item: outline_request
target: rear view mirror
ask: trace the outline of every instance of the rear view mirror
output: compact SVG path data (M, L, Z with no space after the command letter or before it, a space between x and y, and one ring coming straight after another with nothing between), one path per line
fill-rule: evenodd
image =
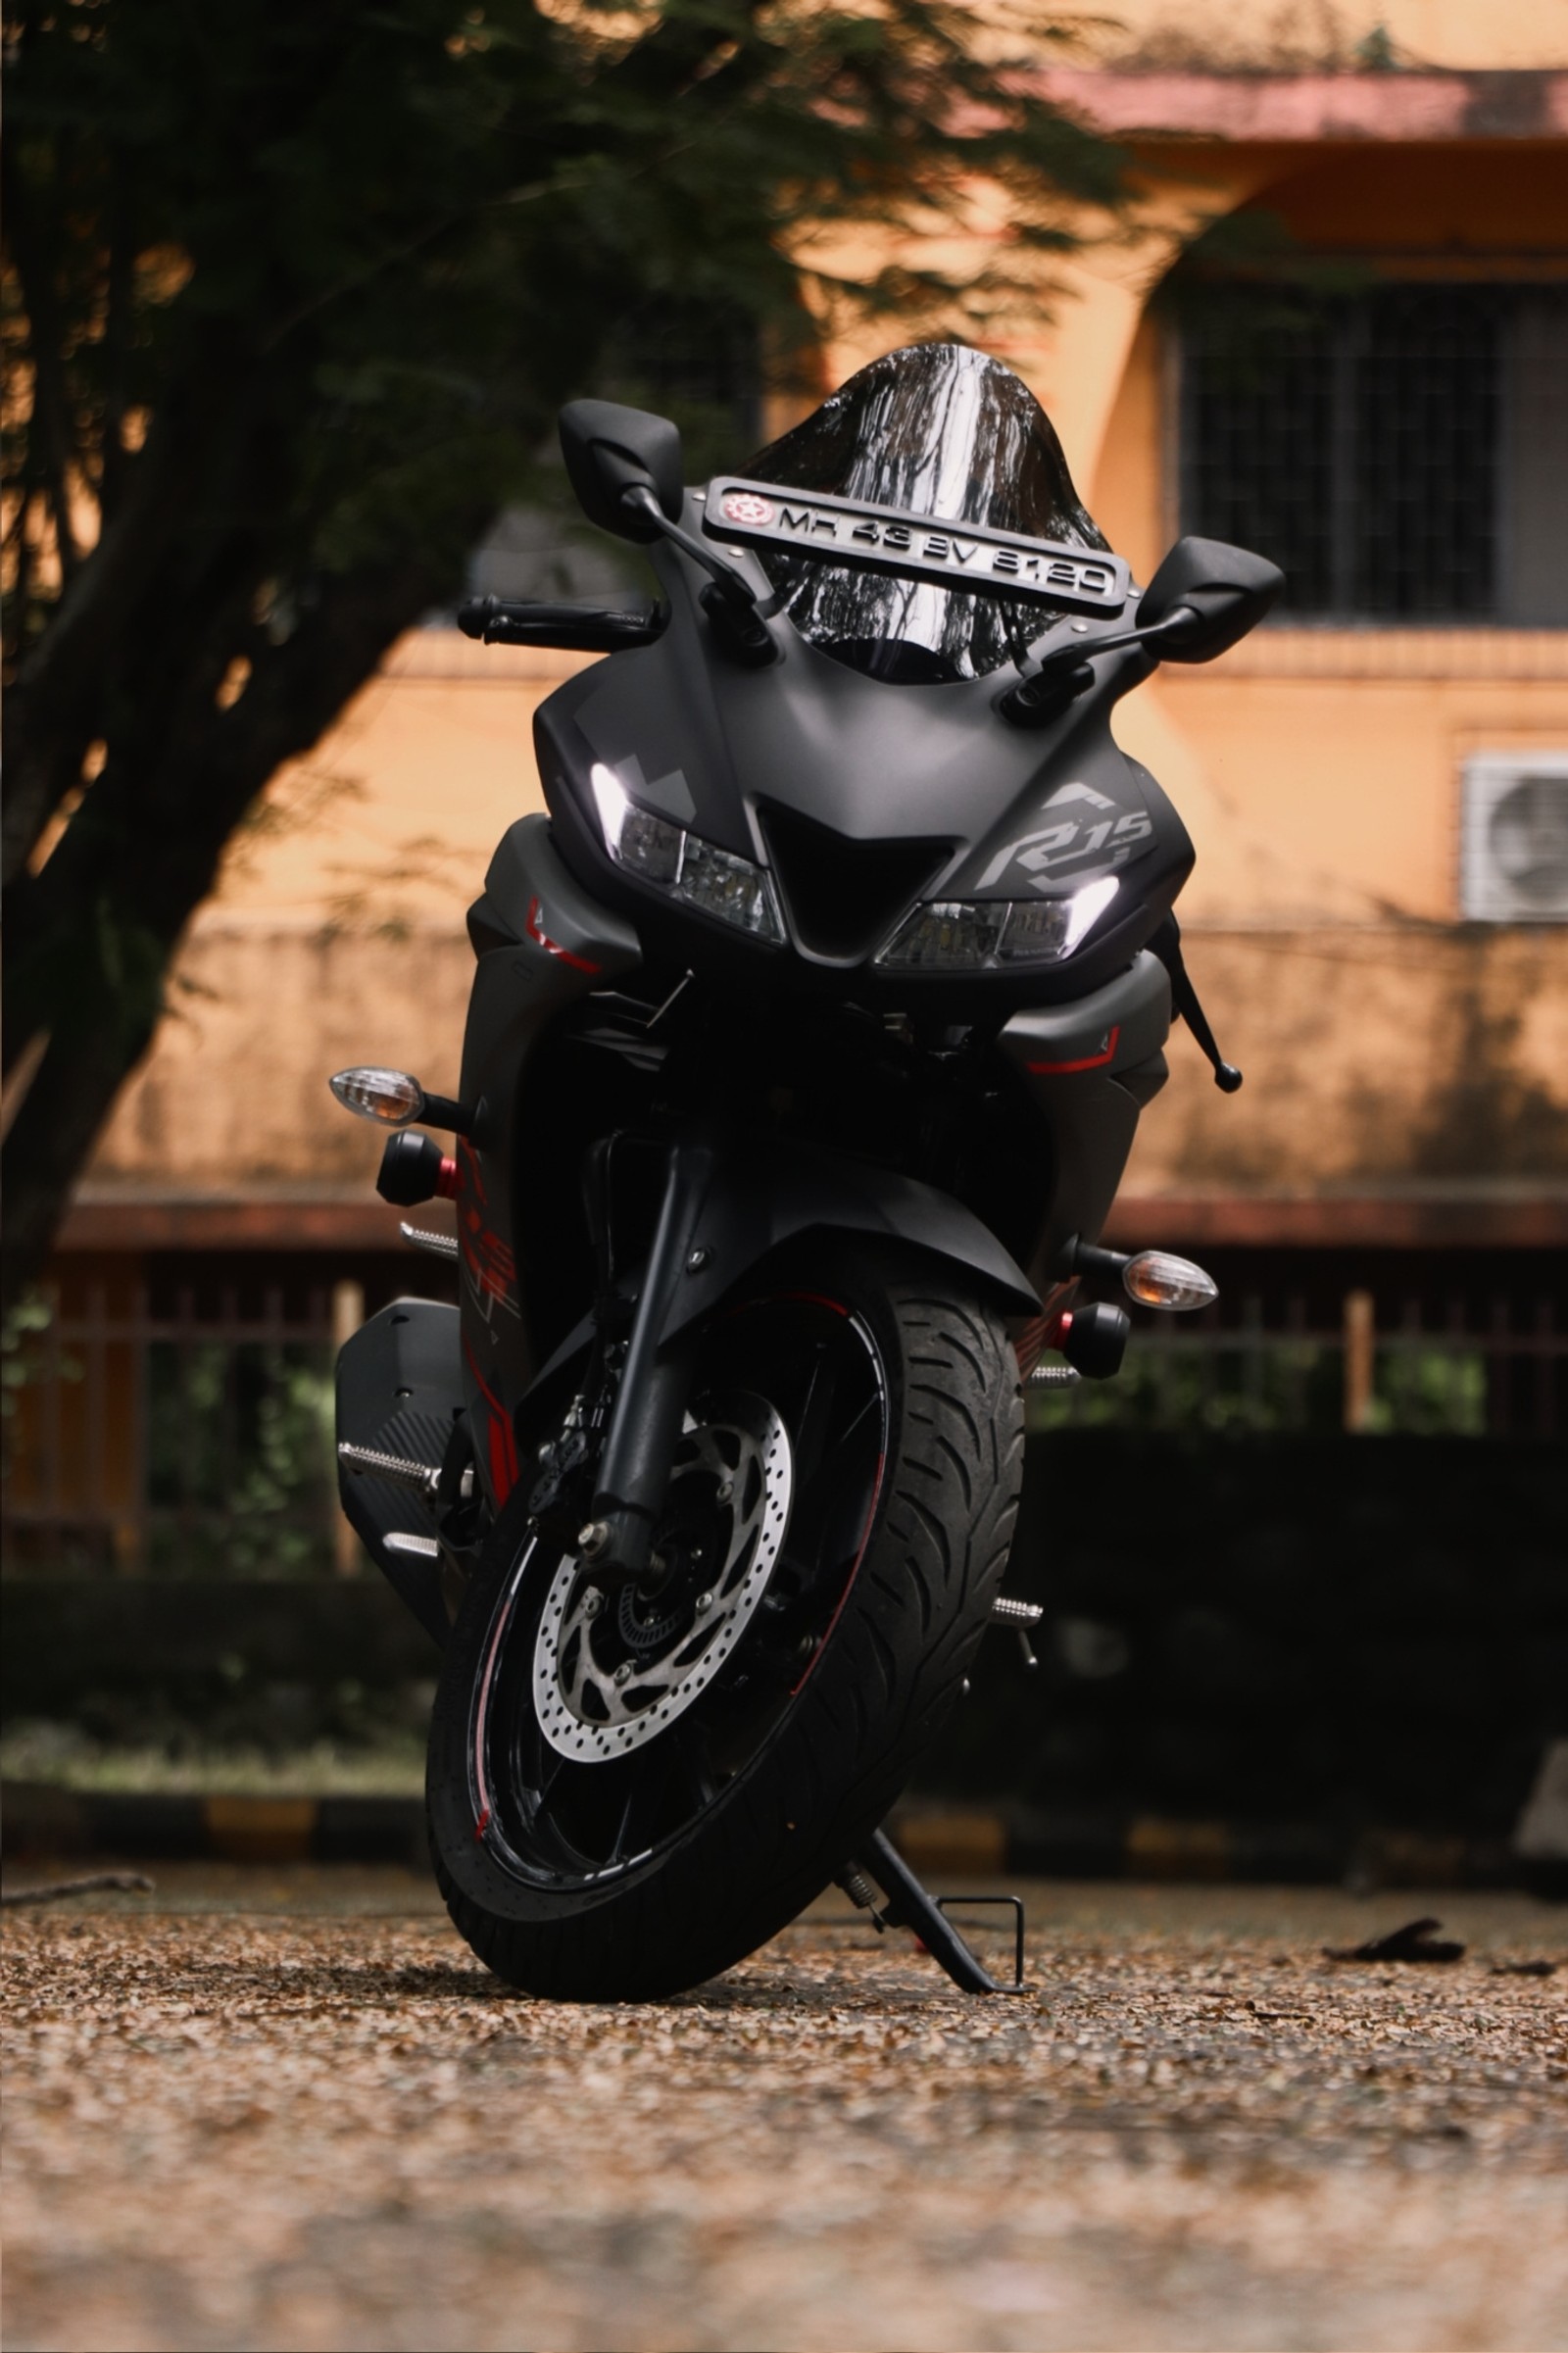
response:
M1186 536L1175 543L1158 567L1138 608L1139 631L1160 626L1159 656L1162 661L1197 662L1209 661L1231 648L1266 615L1284 585L1284 573L1266 559L1225 543Z
M559 424L561 444L570 483L587 517L609 532L644 544L660 536L658 525L622 501L629 490L651 493L665 517L676 522L683 510L684 488L681 443L678 428L669 420L636 409L599 400L576 400L562 410Z

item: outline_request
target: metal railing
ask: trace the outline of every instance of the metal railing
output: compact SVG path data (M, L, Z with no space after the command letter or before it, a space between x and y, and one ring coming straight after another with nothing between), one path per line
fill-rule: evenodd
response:
M200 1299L188 1285L154 1312L145 1286L90 1284L68 1305L45 1294L32 1328L21 1334L8 1386L4 1515L8 1563L13 1567L53 1566L152 1573L314 1574L344 1565L331 1446L333 1339L342 1337L345 1286L313 1288L302 1300L271 1285L242 1306L234 1286Z
M1030 1427L1111 1426L1236 1431L1398 1433L1436 1437L1556 1437L1568 1426L1568 1319L1549 1292L1525 1300L1510 1295L1391 1289L1379 1295L1358 1287L1344 1294L1340 1317L1330 1324L1302 1291L1247 1292L1223 1312L1139 1318L1122 1370L1114 1381L1037 1390L1030 1396Z
M278 1576L352 1573L362 1557L337 1509L332 1441L332 1368L335 1349L364 1317L359 1286L259 1287L165 1291L155 1310L144 1285L82 1285L68 1301L50 1300L9 1363L4 1517L8 1567L151 1574ZM1560 1437L1568 1423L1568 1318L1552 1294L1352 1288L1331 1320L1322 1296L1286 1286L1228 1289L1221 1307L1194 1317L1141 1317L1117 1380L1029 1392L1029 1426L1038 1430L1096 1425L1202 1432L1405 1432L1435 1437Z

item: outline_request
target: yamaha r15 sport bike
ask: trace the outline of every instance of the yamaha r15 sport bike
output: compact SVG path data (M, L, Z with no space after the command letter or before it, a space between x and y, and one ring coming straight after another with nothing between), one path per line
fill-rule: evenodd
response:
M1266 613L1282 575L1252 554L1184 538L1140 593L1080 504L1048 417L1013 373L971 349L926 344L872 364L737 475L687 489L675 426L628 407L579 400L560 419L568 477L591 521L646 549L663 595L646 612L483 601L459 615L473 636L607 654L549 696L535 721L546 806L506 833L467 922L477 962L457 1095L377 1066L334 1078L340 1102L391 1126L378 1187L396 1204L452 1197L457 1235L405 1233L456 1259L461 1305L403 1299L372 1319L341 1352L337 1404L342 1506L381 1569L444 1649L428 1747L428 1824L437 1876L461 1933L502 1978L544 1996L635 1999L693 1985L754 1951L833 1880L919 1932L962 1983L988 1985L877 1828L956 1699L988 1625L1040 1613L999 1595L1021 1488L1023 1377L1105 1377L1119 1364L1129 1318L1095 1288L1177 1308L1214 1296L1202 1271L1152 1250L1130 1258L1098 1246L1142 1108L1160 1088L1174 1008L1231 1087L1184 969L1172 905L1194 862L1188 834L1154 779L1112 741L1112 706L1161 662L1209 660Z

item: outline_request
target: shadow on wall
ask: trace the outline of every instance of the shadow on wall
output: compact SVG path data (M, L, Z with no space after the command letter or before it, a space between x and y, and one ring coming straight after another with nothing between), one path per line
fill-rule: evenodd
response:
M1556 1195L1568 1157L1568 956L1564 935L1411 924L1375 931L1229 932L1222 927L1194 929L1191 960L1226 1054L1248 1072L1249 1086L1235 1099L1218 1097L1189 1044L1177 1042L1169 1090L1140 1131L1132 1170L1143 1193L1227 1186L1295 1192L1431 1184L1488 1187L1527 1184Z

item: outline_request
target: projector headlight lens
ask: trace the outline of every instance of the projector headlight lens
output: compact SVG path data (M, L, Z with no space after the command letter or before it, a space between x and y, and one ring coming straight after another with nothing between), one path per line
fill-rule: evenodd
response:
M995 962L1010 910L1009 903L935 902L914 908L877 959L881 966L912 969L980 970Z
M633 803L611 769L596 762L590 775L606 848L618 865L681 901L760 940L777 945L785 935L770 878L763 867L710 843Z
M687 833L678 886L680 898L760 938L777 942L784 937L769 879L763 868Z
M1090 882L1068 897L1050 900L1006 902L933 902L914 907L876 960L885 969L964 972L1017 968L1061 961L1075 950L1115 896L1120 884L1115 876Z

